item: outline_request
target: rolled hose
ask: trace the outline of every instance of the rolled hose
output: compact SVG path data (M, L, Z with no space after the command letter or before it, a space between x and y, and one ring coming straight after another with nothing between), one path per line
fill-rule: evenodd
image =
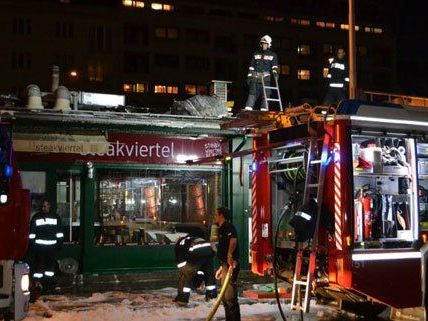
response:
M229 268L222 286L220 293L217 298L211 310L206 319L206 321L211 321L217 311L219 306L221 303L226 291L227 286L229 285L230 281L233 271L233 267L231 266L229 266Z

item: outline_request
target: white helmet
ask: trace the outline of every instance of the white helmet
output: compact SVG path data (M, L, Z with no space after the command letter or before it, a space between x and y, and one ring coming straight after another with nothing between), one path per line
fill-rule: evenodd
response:
M268 35L263 36L260 40L260 43L266 43L268 44L268 48L270 48L272 44L272 38Z

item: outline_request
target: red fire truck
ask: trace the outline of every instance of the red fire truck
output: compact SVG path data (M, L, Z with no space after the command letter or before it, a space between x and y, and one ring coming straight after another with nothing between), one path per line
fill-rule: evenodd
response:
M315 108L305 105L277 113L248 113L226 126L251 133L253 137L253 162L250 170L252 206L251 247L252 271L258 274L265 274L273 269L276 276L292 283L292 308L308 311L311 294L363 306L365 311L375 311L369 307L388 305L395 308L424 307L426 280L428 216L428 110L394 105L371 105L356 101L346 101L336 110L322 107Z
M20 262L25 256L28 244L30 215L30 195L29 190L23 189L20 176L16 166L11 141L8 136L6 130L9 126L2 123L0 126L0 277L0 314L6 320L20 320L24 318L28 310L30 294L29 289L29 268L27 264Z

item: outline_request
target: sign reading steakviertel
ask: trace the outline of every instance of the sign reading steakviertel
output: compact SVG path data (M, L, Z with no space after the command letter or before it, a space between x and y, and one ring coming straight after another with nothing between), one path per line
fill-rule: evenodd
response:
M101 153L74 153L70 152L64 153L59 152L57 148L54 152L22 151L17 153L19 160L34 160L31 155L37 154L37 161L79 161L118 162L167 164L184 164L186 160L216 156L224 154L228 152L228 144L220 138L210 137L177 137L153 135L133 135L111 134L107 136L108 147L106 151Z

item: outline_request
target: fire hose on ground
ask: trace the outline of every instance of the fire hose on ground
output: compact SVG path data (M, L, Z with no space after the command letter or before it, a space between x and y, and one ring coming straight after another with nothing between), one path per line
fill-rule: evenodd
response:
M231 277L233 272L233 268L234 267L230 266L223 282L220 293L217 298L211 310L206 319L206 321L211 321L218 309L218 308L222 301L225 294L227 288L230 282Z

